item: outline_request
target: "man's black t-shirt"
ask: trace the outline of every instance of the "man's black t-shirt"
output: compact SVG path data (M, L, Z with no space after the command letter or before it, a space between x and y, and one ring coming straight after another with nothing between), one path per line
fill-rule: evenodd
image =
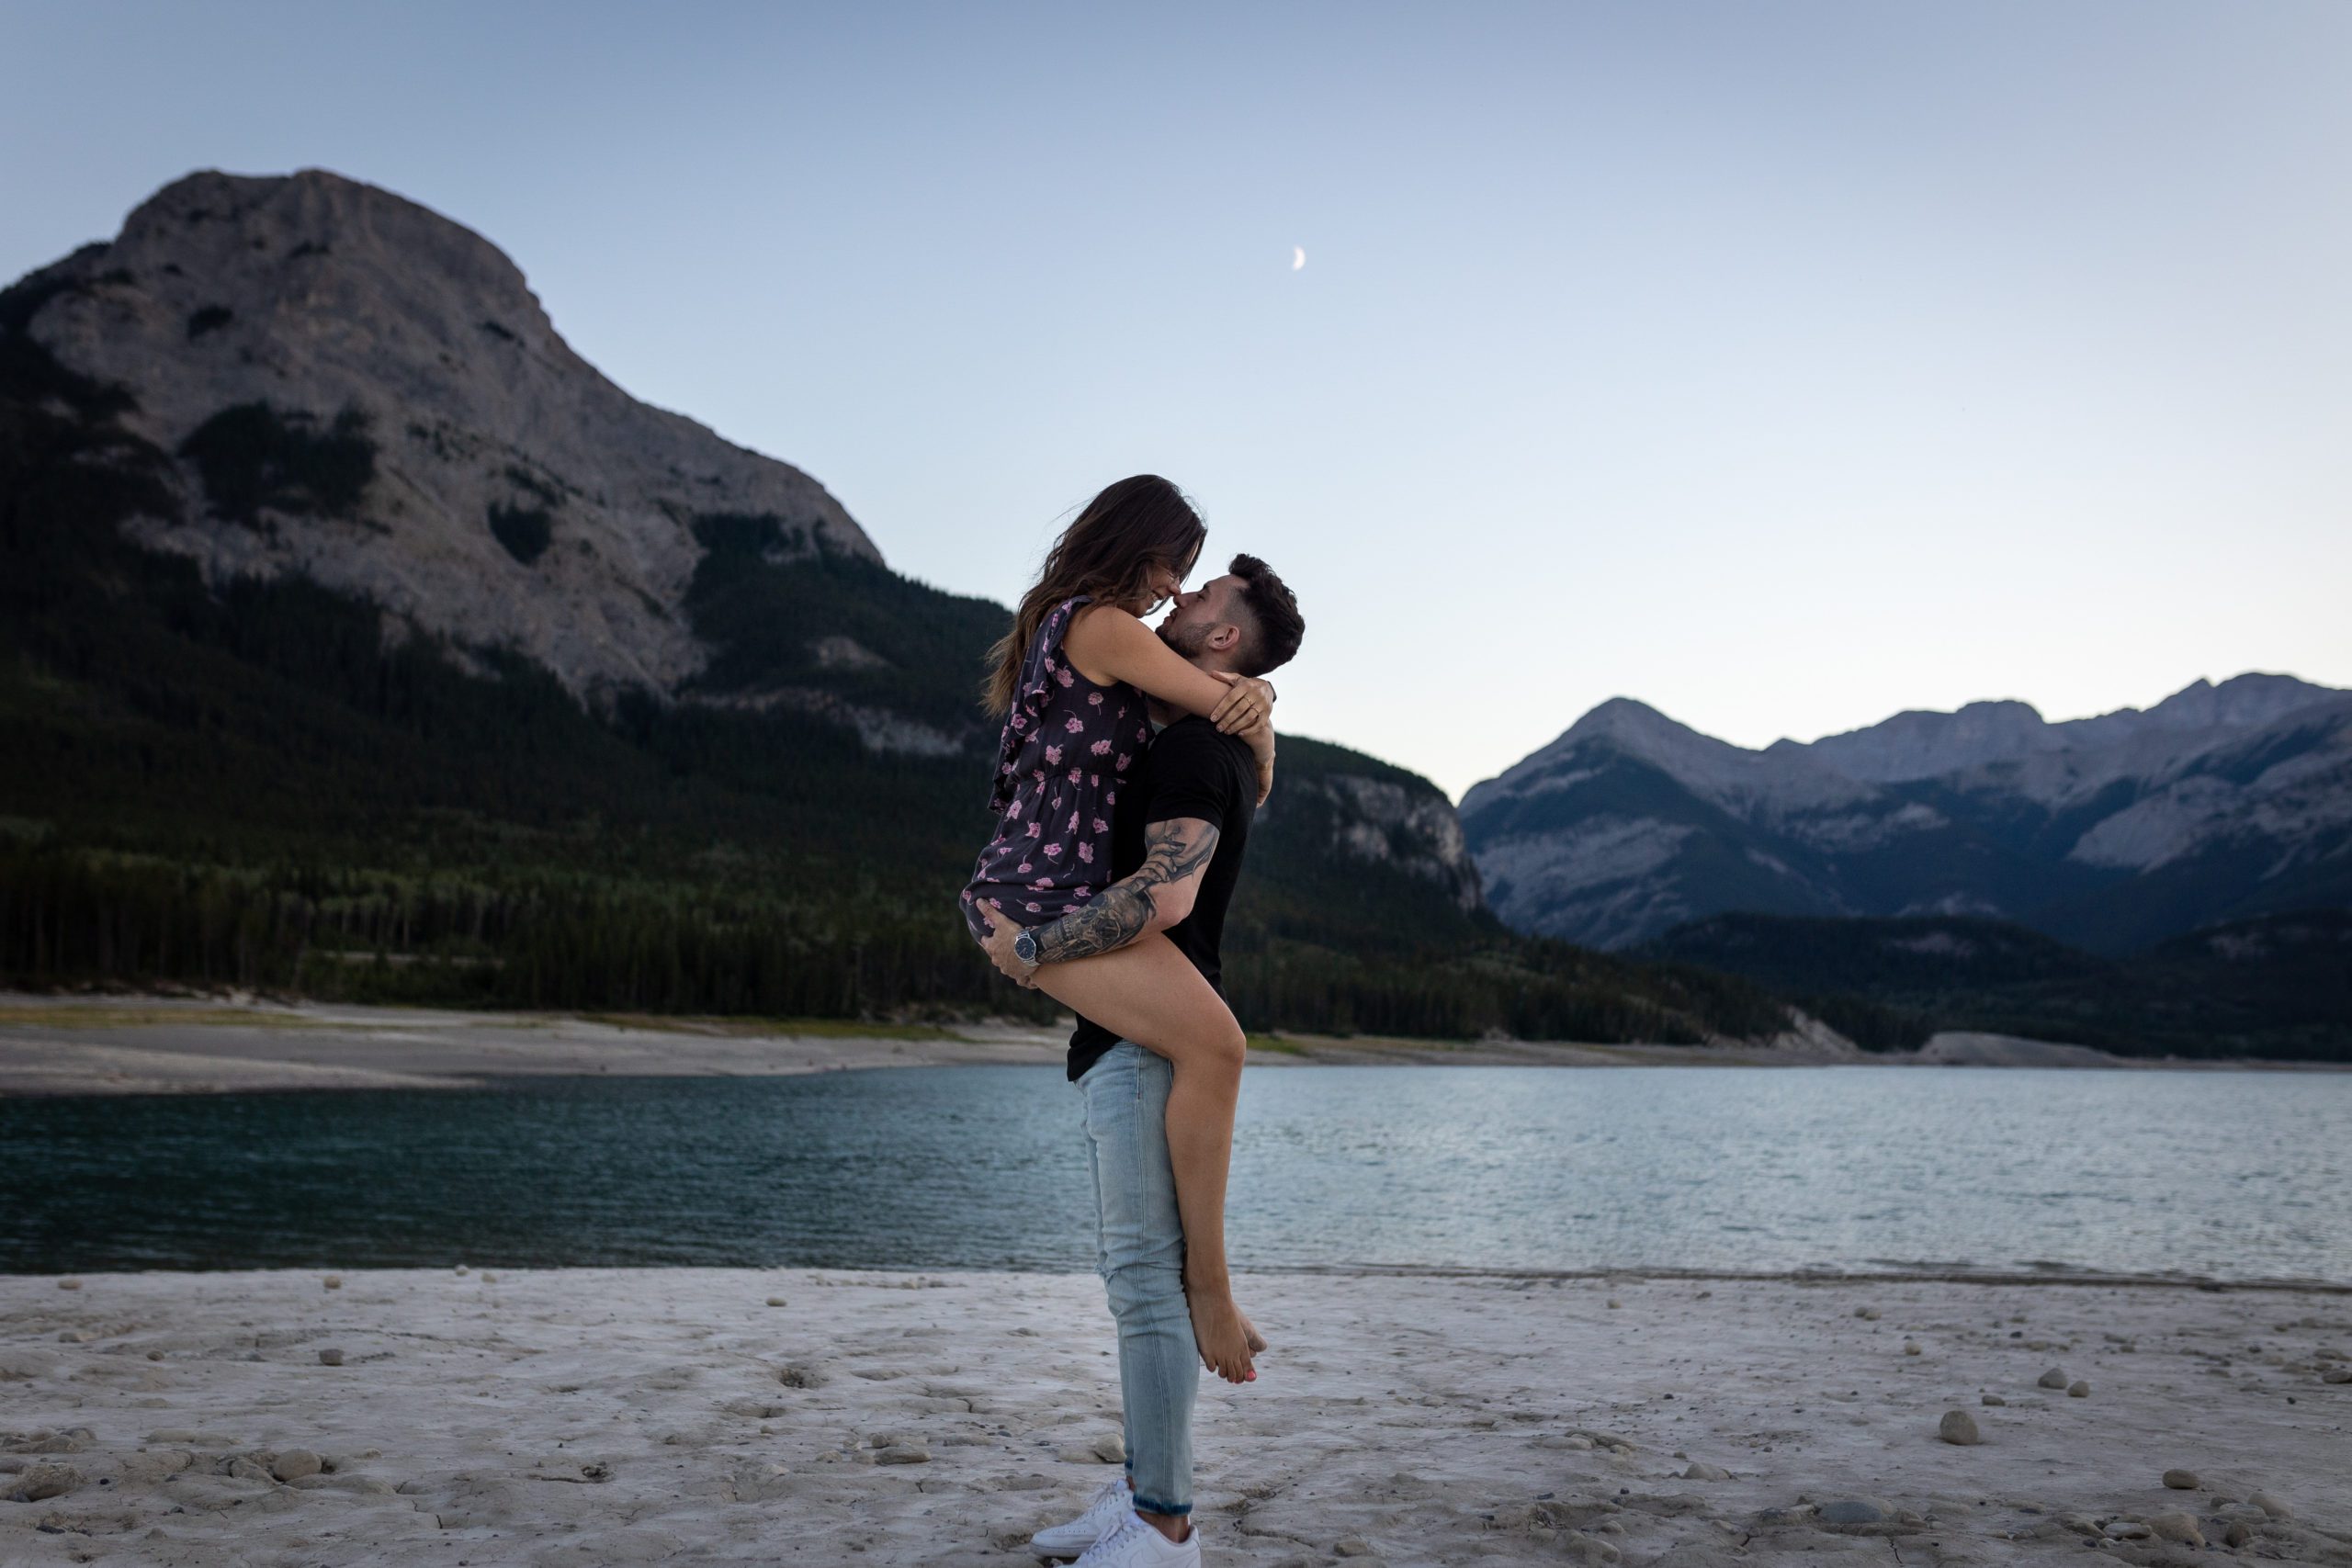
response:
M1219 945L1226 909L1239 873L1256 803L1256 764L1247 743L1219 732L1204 718L1191 716L1163 728L1146 752L1140 769L1120 791L1113 820L1112 872L1114 880L1133 874L1144 864L1146 829L1154 823L1186 818L1204 820L1218 830L1216 849L1202 876L1190 915L1165 933L1212 985L1221 990ZM1074 1082L1120 1037L1081 1016L1070 1040L1067 1077Z

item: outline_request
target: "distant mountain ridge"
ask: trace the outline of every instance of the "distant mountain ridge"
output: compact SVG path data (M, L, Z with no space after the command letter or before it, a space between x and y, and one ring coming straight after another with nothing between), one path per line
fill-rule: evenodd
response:
M2008 919L2097 952L2121 953L2213 922L2290 909L2352 905L2352 694L2279 675L2246 673L2215 686L2201 680L2154 706L2051 725L2023 702L1978 703L1951 714L1910 712L1847 734L1751 750L1712 739L1629 698L1600 704L1551 744L1464 795L1461 820L1493 908L1515 929L1605 947L1635 945L1690 920L1731 911L1806 917L1978 915Z
M1849 778L1881 784L1923 779L1999 762L2054 752L2098 753L2119 759L2128 747L2156 741L2160 747L2177 737L2258 728L2298 709L2346 694L2287 676L2246 672L2218 686L2201 678L2147 710L2127 707L2100 716L2052 723L2029 704L2014 700L1972 703L1952 713L1910 710L1871 726L1805 743L1778 740L1767 751L1806 751Z

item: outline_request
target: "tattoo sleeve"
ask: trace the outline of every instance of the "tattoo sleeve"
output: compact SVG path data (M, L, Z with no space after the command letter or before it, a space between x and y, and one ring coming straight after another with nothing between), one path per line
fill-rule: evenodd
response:
M1149 824L1146 831L1146 857L1137 872L1106 887L1086 904L1035 930L1039 963L1056 963L1112 952L1143 936L1155 911L1154 892L1197 876L1210 863L1218 841L1218 829L1200 818L1179 818Z

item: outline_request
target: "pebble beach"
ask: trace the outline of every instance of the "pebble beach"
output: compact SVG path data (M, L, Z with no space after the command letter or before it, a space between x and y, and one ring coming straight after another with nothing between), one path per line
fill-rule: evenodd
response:
M1331 1271L1242 1275L1238 1293L1272 1343L1252 1384L1202 1382L1195 1507L1208 1562L1265 1565L1568 1562L1690 1567L1768 1559L1883 1564L2115 1561L2352 1563L2352 1294L2327 1287L2217 1289L2147 1281L1518 1276ZM0 1562L209 1565L1026 1562L1029 1533L1071 1515L1121 1459L1118 1382L1100 1281L1091 1275L672 1269L438 1269L0 1276Z

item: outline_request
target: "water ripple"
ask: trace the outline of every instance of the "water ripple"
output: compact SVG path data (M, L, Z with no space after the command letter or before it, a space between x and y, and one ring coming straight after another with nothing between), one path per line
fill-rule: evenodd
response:
M1227 1237L1237 1268L1350 1264L1554 1269L1663 1268L1740 1271L1944 1265L2352 1280L2352 1206L2319 1200L2352 1177L2352 1076L2231 1073L1449 1067L1299 1067L1250 1073L1235 1138ZM0 1271L162 1267L694 1265L1091 1269L1094 1228L1077 1095L1055 1069L939 1066L771 1078L517 1079L486 1090L0 1100Z

